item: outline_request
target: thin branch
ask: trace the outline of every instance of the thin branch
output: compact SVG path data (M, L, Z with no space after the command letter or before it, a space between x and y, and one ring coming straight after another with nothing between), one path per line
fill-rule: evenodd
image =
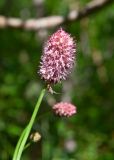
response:
M114 2L114 0L94 0L89 3L81 10L77 11L75 10L70 12L67 17L59 16L52 16L36 19L30 19L23 21L22 19L16 18L7 18L3 16L0 16L0 28L10 27L11 28L17 28L29 30L37 30L43 28L50 28L58 26L64 24L70 23L78 20L88 16L98 11L99 11L106 6L107 6L113 2Z

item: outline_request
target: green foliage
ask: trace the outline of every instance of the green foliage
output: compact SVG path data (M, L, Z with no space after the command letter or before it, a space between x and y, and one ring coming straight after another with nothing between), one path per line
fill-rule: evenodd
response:
M114 120L113 116L114 110L114 44L114 5L105 8L98 13L96 13L78 22L73 22L72 24L64 25L65 30L71 33L77 41L77 50L76 67L70 78L65 82L54 87L55 91L63 93L56 95L46 95L40 109L39 117L33 127L33 132L38 131L42 136L42 140L36 144L33 144L30 148L26 150L22 160L37 160L35 159L49 160L114 160ZM44 42L39 35L32 31L28 32L23 30L11 29L0 29L0 107L0 160L5 160L12 159L13 152L18 139L23 129L29 121L34 106L40 93L40 91L44 86L37 72L41 54L42 54L42 47ZM0 14L8 16L22 17L23 18L36 17L35 9L32 1L22 0L24 1L0 0ZM77 115L67 119L56 117L52 112L51 107L51 103L53 100L60 101L66 94L77 107ZM69 10L70 1L64 0L59 1L45 0L44 3L44 15L47 16L60 14L65 16ZM87 4L88 0L84 0L83 2L77 1L82 7ZM55 28L46 31L48 33L53 33L56 29ZM70 85L70 89L66 87ZM72 3L76 3L73 0Z

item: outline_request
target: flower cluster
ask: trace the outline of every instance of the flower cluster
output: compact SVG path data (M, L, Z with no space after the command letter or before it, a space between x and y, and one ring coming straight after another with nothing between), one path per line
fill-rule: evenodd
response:
M49 92L53 94L54 92L52 88L51 89L51 84L55 84L62 81L63 80L65 80L71 71L71 70L73 67L75 59L76 45L73 38L61 28L59 30L55 32L52 36L50 36L46 43L45 43L42 57L41 58L41 62L39 73L41 76L41 78L47 82L47 88ZM73 104L65 102L61 102L56 104L52 108L56 115L63 116L69 117L76 113L76 108Z
M53 110L55 113L56 114L60 116L62 116L69 117L73 115L77 112L76 108L73 104L65 102L62 102L58 103L53 106Z
M75 57L75 53L76 49L75 48L76 46L74 41L72 37L61 28L51 36L45 44L42 57L41 58L41 62L40 69L39 73L40 73L42 79L43 79L49 84L54 84L66 79L69 73L70 73L74 63Z

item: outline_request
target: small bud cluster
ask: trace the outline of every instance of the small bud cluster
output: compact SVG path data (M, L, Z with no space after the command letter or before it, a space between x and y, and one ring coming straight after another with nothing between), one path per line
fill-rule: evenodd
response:
M65 102L61 102L59 103L58 103L53 106L53 110L55 113L56 114L60 116L62 116L69 117L73 115L77 112L76 109L76 108L73 104Z
M41 139L41 135L37 132L33 133L30 135L30 137L31 141L36 142L37 142Z

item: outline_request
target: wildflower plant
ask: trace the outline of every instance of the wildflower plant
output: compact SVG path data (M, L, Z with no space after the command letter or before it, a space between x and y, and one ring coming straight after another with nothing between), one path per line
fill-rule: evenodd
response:
M38 112L40 105L45 94L46 90L52 93L54 93L52 86L57 83L59 83L63 80L67 80L66 79L70 73L73 67L75 60L76 44L73 38L61 28L57 31L52 35L51 35L47 41L44 46L40 64L40 68L38 72L41 77L42 80L44 80L47 86L44 90L43 88L42 90L39 97L33 112L30 120L28 124L23 131L19 139L14 152L13 159L14 160L20 160L23 150L27 147L26 142L28 138L34 122ZM77 112L76 108L73 104L66 102L59 102L52 107L53 112L57 115L65 117L69 117L73 115Z

